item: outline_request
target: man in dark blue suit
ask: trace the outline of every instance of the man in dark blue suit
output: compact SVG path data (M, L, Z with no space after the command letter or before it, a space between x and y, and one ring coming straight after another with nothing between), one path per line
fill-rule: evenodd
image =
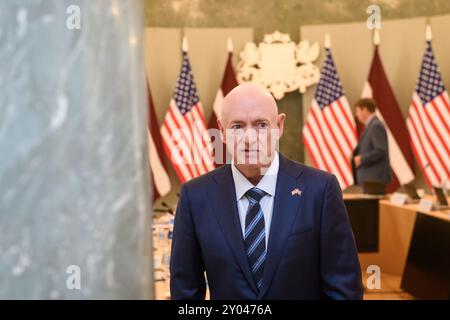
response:
M376 103L373 99L365 98L358 100L355 104L357 120L366 126L354 151L353 166L355 173L355 178L358 185L362 185L366 181L371 181L380 182L387 186L391 180L391 169L389 160L388 141L386 130L383 123L379 120L375 113L377 108Z
M360 268L354 238L343 201L341 190L334 175L291 161L276 151L277 142L282 135L285 115L278 114L275 100L266 90L254 84L244 84L231 91L224 99L219 124L223 139L233 158L232 164L226 164L211 172L185 183L182 187L176 213L171 254L171 299L205 299L206 278L211 299L361 299L363 294Z

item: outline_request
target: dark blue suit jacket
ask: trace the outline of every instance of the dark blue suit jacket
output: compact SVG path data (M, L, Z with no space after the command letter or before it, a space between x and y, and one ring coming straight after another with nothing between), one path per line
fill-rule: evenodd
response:
M175 219L170 268L171 274L170 286L172 299L204 299L206 287L204 273L206 272L211 299L361 299L363 294L361 279L361 272L353 235L344 204L341 191L335 176L291 161L280 155L280 165L278 174L262 289L258 293L245 252L243 238L239 220L235 190L230 165L225 165L209 173L185 183L182 188ZM295 187L302 191L300 196L291 194Z
M364 130L354 151L354 156L359 155L361 156L361 165L355 169L356 171L355 179L357 184L362 185L364 181L378 181L388 185L391 180L391 169L389 160L388 141L386 130L382 122L375 116L369 123Z

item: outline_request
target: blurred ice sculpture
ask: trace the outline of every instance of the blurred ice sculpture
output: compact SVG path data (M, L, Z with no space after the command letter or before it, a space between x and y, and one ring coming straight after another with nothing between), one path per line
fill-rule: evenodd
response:
M0 299L115 299L152 298L150 205L151 199L146 149L146 91L141 42L143 23L140 1L118 0L1 0L0 5Z

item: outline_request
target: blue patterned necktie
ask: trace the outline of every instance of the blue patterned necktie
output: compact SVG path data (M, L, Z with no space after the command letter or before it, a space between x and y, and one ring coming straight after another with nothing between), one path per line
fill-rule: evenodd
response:
M266 256L265 225L263 212L259 202L266 193L262 190L255 187L248 190L245 195L249 201L249 205L246 216L245 223L245 231L244 240L246 252L251 270L258 288L258 291L261 287Z

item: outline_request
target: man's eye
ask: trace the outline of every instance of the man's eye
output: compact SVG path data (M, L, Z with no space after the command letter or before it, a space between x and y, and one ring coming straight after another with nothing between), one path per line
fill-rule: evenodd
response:
M234 126L233 124L231 128L234 130L242 129L242 126L239 124L235 124Z
M266 129L268 127L266 123L258 123L258 129Z

